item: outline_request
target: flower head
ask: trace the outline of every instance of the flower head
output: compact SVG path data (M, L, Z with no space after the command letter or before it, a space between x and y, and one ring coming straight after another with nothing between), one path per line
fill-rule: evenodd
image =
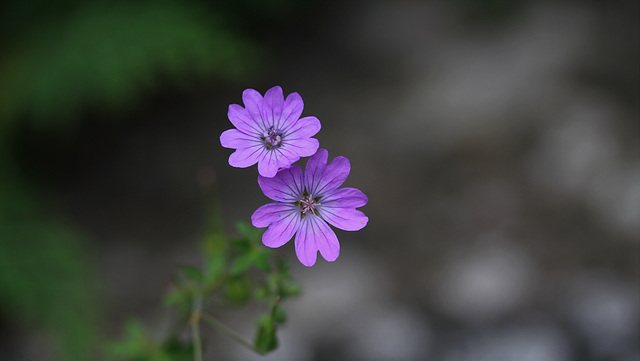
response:
M338 188L346 179L350 171L350 163L348 159L340 156L335 158L331 163L327 165L328 153L325 149L321 149L308 160L304 174L298 165L280 171L272 178L258 177L259 184L265 195L276 202L264 205L257 209L251 217L253 225L258 228L269 227L264 234L262 240L267 247L275 248L284 245L295 235L295 247L297 256L301 263L309 267L315 265L318 250L326 261L335 261L339 254L339 243L335 233L327 223L343 230L354 231L362 229L368 222L368 217L356 208L363 206L369 201L366 195L356 188Z
M318 140L311 137L318 133L321 127L319 120L313 116L300 118L303 108L303 102L298 93L291 93L284 99L282 87L276 86L266 92L264 98L256 90L248 89L243 92L243 100L245 107L235 104L229 105L228 118L236 128L224 131L221 135L220 140L223 147L237 149L229 158L229 164L234 167L245 168L257 163L260 176L269 178L274 177L280 168L287 168L302 157L310 156L316 152L319 146Z

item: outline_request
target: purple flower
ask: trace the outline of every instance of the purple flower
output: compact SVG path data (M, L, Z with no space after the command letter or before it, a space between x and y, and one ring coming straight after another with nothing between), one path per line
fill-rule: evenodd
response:
M300 118L303 108L303 101L298 93L290 93L285 100L281 86L275 86L266 92L264 98L256 90L248 89L243 92L244 108L236 104L229 105L228 118L237 129L230 129L223 132L220 138L223 147L237 149L229 158L229 164L234 167L245 168L251 166L257 162L259 174L264 177L274 177L279 168L287 168L302 157L313 155L317 151L319 144L318 140L311 137L318 133L321 127L319 120L313 116Z
M304 176L298 165L279 171L274 178L258 177L258 182L265 195L277 202L264 205L255 211L251 218L254 226L260 228L269 227L264 234L262 240L267 247L276 248L285 244L295 235L295 247L297 256L301 263L309 267L315 264L318 250L326 261L335 261L339 254L339 242L334 232L327 223L344 230L351 231L359 230L366 226L368 218L364 213L355 209L366 204L369 200L364 193L354 188L338 188L346 179L350 171L350 163L347 158L340 156L327 165L328 153L325 149L321 149L308 160Z

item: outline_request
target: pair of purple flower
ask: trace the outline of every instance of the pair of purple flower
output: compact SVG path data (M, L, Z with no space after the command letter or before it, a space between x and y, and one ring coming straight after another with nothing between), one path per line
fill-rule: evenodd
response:
M220 138L223 147L237 149L229 158L229 165L244 168L258 163L258 182L264 194L276 202L267 204L257 209L251 217L253 225L259 228L268 227L262 239L265 246L275 248L285 245L295 234L295 247L297 256L301 263L309 267L315 265L318 250L324 259L331 262L338 258L340 247L336 234L327 223L344 230L353 231L362 229L368 223L368 217L356 208L363 206L369 201L366 195L356 188L339 188L350 174L350 161L341 155L328 164L328 152L324 149L319 149L319 141L313 137L321 128L319 120L312 116L300 118L303 108L303 102L299 94L293 93L284 98L282 88L277 86L268 90L264 96L250 88L243 92L244 108L236 104L229 105L228 117L235 128L223 132ZM303 157L311 156L306 165L305 173L298 165L291 165Z

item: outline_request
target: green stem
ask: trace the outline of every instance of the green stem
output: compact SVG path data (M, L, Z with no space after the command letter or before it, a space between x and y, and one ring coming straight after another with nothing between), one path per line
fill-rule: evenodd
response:
M230 328L226 325L215 318L206 313L202 313L202 319L206 322L212 327L216 329L235 341L261 355L263 354L248 340Z
M202 345L201 340L199 323L202 316L202 297L199 292L194 298L193 302L193 306L191 319L192 327L192 337L194 352L194 361L202 361Z

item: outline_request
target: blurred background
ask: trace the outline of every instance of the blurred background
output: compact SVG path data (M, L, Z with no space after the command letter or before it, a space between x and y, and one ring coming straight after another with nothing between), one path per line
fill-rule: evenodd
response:
M229 103L242 104L241 92L248 87L263 92L280 84L286 94L297 91L305 101L304 115L317 115L323 127L317 137L333 158L341 154L351 159L352 171L345 185L360 188L369 196L367 228L358 232L337 231L343 249L337 261L306 268L297 262L292 243L276 251L292 261L292 275L304 286L303 296L286 302L290 320L280 331L280 349L262 359L217 333L205 333L206 360L359 361L517 361L640 360L640 279L639 2L501 0L297 2L292 0L186 1L143 1L13 0L0 4L0 354L4 360L31 361L100 359L100 345L121 335L126 319L139 318L158 335L164 331L162 299L178 264L197 263L205 225L206 203L201 186L215 178L228 231L267 201L256 184L257 169L234 169L226 163L231 150L220 147L219 133L232 127L226 116ZM256 315L231 311L224 320L250 338Z

